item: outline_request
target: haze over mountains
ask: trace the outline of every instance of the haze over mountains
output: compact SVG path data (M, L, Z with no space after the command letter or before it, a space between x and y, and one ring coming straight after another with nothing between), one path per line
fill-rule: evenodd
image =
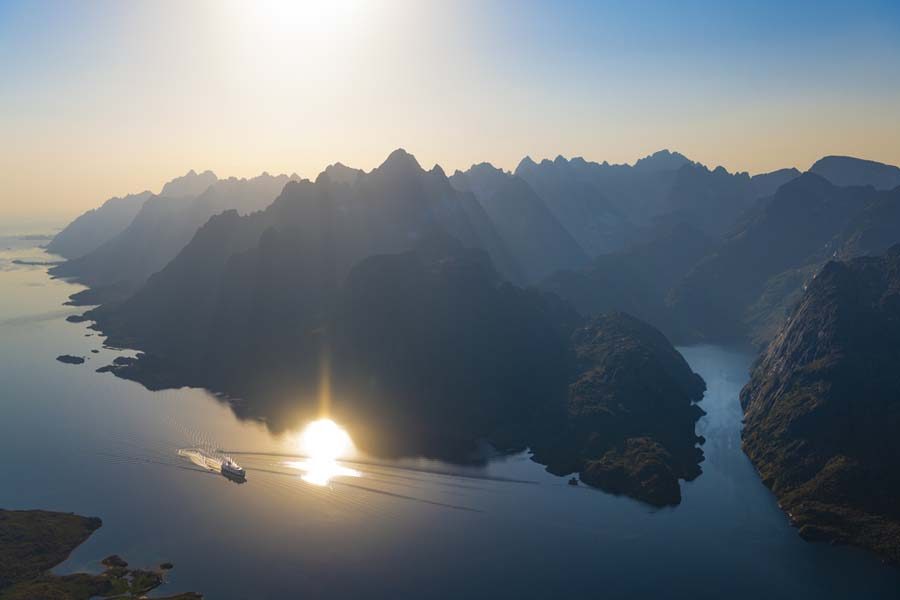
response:
M96 209L89 210L77 218L51 240L47 247L48 251L68 259L79 258L115 236L129 225L147 198L152 196L151 192L145 191L140 193L109 199Z
M149 276L162 268L190 241L197 229L212 216L230 208L244 215L265 208L274 200L288 181L298 180L298 176L272 176L266 173L251 179L231 179L219 180L209 171L198 175L192 172L166 184L160 195L147 197L129 225L114 237L102 243L92 250L70 260L52 271L53 275L72 278L93 287L100 287L123 284L132 289L144 282Z
M51 242L49 249L64 247L69 256L82 254L53 269L53 275L74 278L93 287L87 301L135 294L132 303L167 286L177 289L189 282L167 281L177 272L197 283L199 297L211 297L222 281L238 276L225 271L231 255L253 250L266 230L273 228L306 240L326 236L334 246L331 259L336 286L355 263L369 255L406 251L436 230L451 235L465 246L484 249L502 278L519 285L538 285L563 297L585 315L624 309L650 321L678 341L750 339L763 342L771 336L810 277L831 256L849 257L883 251L893 243L900 212L896 191L881 191L897 168L843 157L825 157L812 167L838 181L857 181L871 174L873 186L840 187L818 175L787 169L752 177L704 167L676 152L662 151L639 160L633 166L588 162L581 158L534 161L526 157L513 174L482 163L447 177L438 166L427 172L407 153L399 149L370 174L336 162L312 182L265 174L249 180L219 180L210 172L190 173L163 186L164 195L143 194L113 200L75 220ZM160 313L160 324L177 309L153 301L143 310ZM203 328L211 313L206 312L189 326ZM109 240L93 232L100 225L113 234ZM238 212L231 216L208 219L229 208ZM134 213L126 225L124 206Z
M234 409L245 417L261 417L276 431L317 406L323 368L334 376L334 412L356 429L361 445L376 453L430 455L464 460L483 438L499 449L532 448L535 459L557 474L578 473L583 482L660 506L680 502L680 481L698 477L703 456L694 428L704 387L671 343L718 341L764 344L775 339L767 353L775 355L786 330L796 327L797 305L820 285L817 275L828 261L878 255L900 241L900 193L896 167L844 157L825 157L804 174L791 167L755 176L697 164L677 152L662 151L625 166L581 159L522 160L513 173L482 163L448 177L438 165L427 171L408 153L399 149L369 173L335 162L312 181L286 176L207 181L211 174L190 173L165 188L180 198L143 195L126 205L141 204L126 225L120 203L111 202L77 220L53 241L83 252L52 271L93 286L82 300L103 303L86 314L113 344L143 352L106 369L153 387L201 386L243 399ZM750 430L754 460L799 434L789 428L773 439L764 427ZM115 233L92 249L78 237L106 219ZM399 424L404 434L386 438L365 430ZM766 375L745 394L766 395ZM775 478L793 468L786 460L772 467ZM781 415L777 397L766 410ZM793 378L807 366L788 367ZM877 367L887 374L891 359Z
M47 247L72 259L52 270L54 275L74 278L93 287L89 301L111 297L151 293L139 288L156 272L147 290L159 289L171 271L187 262L203 242L216 246L205 249L218 258L199 256L187 277L219 284L230 255L253 249L266 229L290 230L303 239L326 235L332 238L335 285L362 257L405 250L436 230L453 236L465 246L484 249L502 278L519 285L536 285L559 294L585 315L625 309L652 322L677 340L769 339L812 274L829 258L877 253L892 245L898 217L897 192L889 189L898 168L844 157L824 157L804 176L790 168L752 177L704 167L676 152L660 151L628 165L589 162L581 158L534 161L526 157L512 174L483 163L447 177L439 166L427 172L407 153L399 149L370 174L336 162L312 182L298 183L297 177L263 175L249 180L218 180L212 172L190 173L167 184L158 197L146 193L113 200L73 221ZM261 212L245 219L218 218L203 227L210 218L231 208L240 215ZM867 186L841 187L825 177L838 182L871 183ZM151 309L169 315L168 306Z
M769 339L808 281L829 258L879 254L897 241L897 233L900 229L900 189L879 191L870 186L838 187L820 176L808 172L781 187L771 198L763 200L744 216L734 231L721 242L716 251L697 263L672 292L673 319L701 339L739 339L748 336L761 342Z

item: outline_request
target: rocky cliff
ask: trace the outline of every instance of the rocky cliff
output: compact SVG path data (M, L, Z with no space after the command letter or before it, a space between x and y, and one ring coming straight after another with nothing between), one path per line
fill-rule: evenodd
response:
M848 543L871 549L892 562L900 561L900 405L900 246L894 246L885 255L830 262L816 275L788 319L759 360L740 398L745 412L744 447L766 485L772 489L804 538Z

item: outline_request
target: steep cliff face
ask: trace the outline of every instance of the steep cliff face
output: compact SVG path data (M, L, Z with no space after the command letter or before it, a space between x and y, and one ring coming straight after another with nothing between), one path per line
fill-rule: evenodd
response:
M813 280L788 319L760 359L740 397L745 411L744 449L772 490L806 539L831 539L872 549L893 562L900 561L900 427L900 246L895 246L882 256L828 263Z
M550 469L557 472L579 471L582 481L611 492L625 494L658 506L679 504L681 497L678 479L691 480L700 474L699 464L703 455L697 444L703 440L694 433L694 425L703 412L696 404L703 396L705 384L663 335L653 327L625 313L609 313L595 318L573 333L571 342L576 364L568 391L565 437L557 437L537 447L537 461L548 463Z

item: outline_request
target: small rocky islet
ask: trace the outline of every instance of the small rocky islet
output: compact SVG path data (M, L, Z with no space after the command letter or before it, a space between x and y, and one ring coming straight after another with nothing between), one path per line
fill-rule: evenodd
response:
M65 354L57 357L56 360L62 363L76 365L85 363L85 357L73 355Z

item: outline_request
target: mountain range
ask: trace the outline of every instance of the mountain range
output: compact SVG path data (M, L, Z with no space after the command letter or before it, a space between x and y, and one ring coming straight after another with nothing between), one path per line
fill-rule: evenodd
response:
M51 275L70 278L95 288L117 285L133 290L145 281L149 276L163 268L191 239L198 228L215 215L231 208L244 215L266 208L282 190L287 182L297 180L298 176L272 176L266 173L251 179L231 179L215 180L198 194L193 194L213 177L212 173L197 175L191 173L166 184L161 194L146 198L129 225L117 235L86 254L70 260L51 270Z
M200 385L234 398L234 411L279 430L320 409L323 374L330 375L332 411L351 427L365 449L380 454L420 454L470 461L480 439L502 450L532 448L535 459L557 474L576 473L586 483L656 505L678 504L681 481L699 476L702 453L694 430L704 386L669 342L732 341L770 344L744 396L748 419L746 448L778 495L796 489L804 428L772 429L798 398L772 386L771 370L792 364L779 342L793 330L808 344L820 322L795 331L805 303L829 311L832 304L809 300L839 266L870 260L900 240L900 187L892 186L895 166L827 156L805 173L789 168L754 176L703 166L677 153L662 151L625 166L581 159L522 160L513 173L482 163L448 177L438 165L426 171L409 153L399 149L369 173L335 162L312 181L285 176L219 180L197 192L202 176L190 174L167 189L181 198L145 195L130 221L104 242L54 269L57 276L75 277L93 287L82 300L102 302L86 314L113 344L142 352L104 369L154 388ZM871 361L873 381L891 377L888 362ZM877 437L882 432L865 419L852 426ZM835 357L843 356L844 329L835 329ZM838 451L827 434L816 456ZM798 387L812 367L797 359ZM880 292L878 310L888 311L893 296ZM857 285L872 290L868 266ZM383 430L399 423L403 435L385 436ZM76 220L59 242L77 238ZM887 323L884 344L895 334ZM852 302L871 302L865 293Z
M817 174L806 173L781 187L772 197L762 201L744 215L740 224L714 250L695 265L674 288L669 299L673 314L671 318L695 338L719 340L751 339L762 343L770 338L810 279L826 261L833 257L848 257L880 253L897 241L900 230L900 189L879 191L870 186L838 187Z

